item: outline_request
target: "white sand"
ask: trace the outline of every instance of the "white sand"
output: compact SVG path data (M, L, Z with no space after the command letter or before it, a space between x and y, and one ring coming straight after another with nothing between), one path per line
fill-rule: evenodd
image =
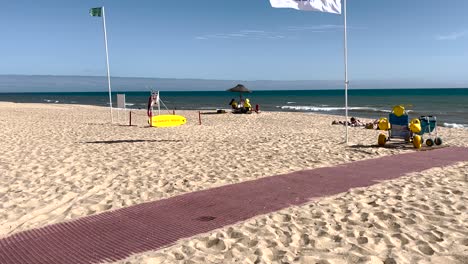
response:
M0 166L0 237L28 229L140 203L177 195L183 193L299 170L325 166L405 152L414 151L409 145L396 148L378 148L370 146L376 144L378 131L350 127L351 143L362 147L345 147L343 143L344 126L331 126L331 121L338 117L300 113L267 113L244 115L223 114L219 115L203 115L203 125L198 125L198 113L194 111L181 112L188 118L188 123L182 127L160 129L147 127L145 111L137 111L134 121L138 126L109 125L109 109L89 106L40 104L17 104L0 102L0 146L2 150ZM468 146L468 130L440 128L440 134L445 144ZM357 199L357 194L349 194L348 200ZM466 200L466 191L460 197ZM455 172L461 173L462 167ZM260 236L259 241L266 241Z

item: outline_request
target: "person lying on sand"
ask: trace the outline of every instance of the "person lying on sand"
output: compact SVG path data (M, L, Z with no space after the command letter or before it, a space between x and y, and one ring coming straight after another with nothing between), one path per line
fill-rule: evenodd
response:
M364 123L354 117L351 117L350 121L348 122L347 123L348 126L355 127L365 127L369 129L378 129L378 120L372 121L374 122ZM338 125L336 124L346 125L346 122L344 121L338 121L334 120L332 123L332 125Z
M351 120L351 126L355 127L358 126L362 126L366 125L364 124L359 120L354 117L351 117L350 122Z
M346 122L348 126L356 127L358 126L362 126L366 125L364 124L359 120L354 117L351 117L350 121L349 122L341 121L336 121L336 120L332 122L333 125L338 124L346 125Z

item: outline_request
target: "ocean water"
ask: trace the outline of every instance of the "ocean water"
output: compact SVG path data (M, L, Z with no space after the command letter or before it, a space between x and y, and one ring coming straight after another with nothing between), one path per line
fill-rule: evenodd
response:
M468 89L450 89L382 89L348 90L349 115L358 117L375 118L386 117L394 105L404 105L409 112L410 118L417 117L421 115L436 115L439 125L450 127L468 127ZM344 90L282 90L280 91L255 91L249 94L243 94L244 98L249 98L253 106L258 104L261 110L272 111L307 112L313 112L338 115L344 115ZM182 92L162 91L160 95L162 100L169 109L192 110L200 110L229 109L229 101L233 98L239 99L239 94L223 91L211 91L207 92L199 91ZM0 94L0 101L38 103L49 103L80 104L104 106L108 106L108 92L74 92L72 93L6 93ZM115 106L117 93L126 93L127 108L140 109L145 109L150 92L119 92L113 93L113 101Z

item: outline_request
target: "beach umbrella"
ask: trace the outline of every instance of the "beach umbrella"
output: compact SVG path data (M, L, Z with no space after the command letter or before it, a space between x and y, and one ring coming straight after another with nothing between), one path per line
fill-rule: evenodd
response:
M242 93L249 93L253 92L251 91L244 86L245 85L239 84L234 87L227 90L227 91L234 92L239 92L240 94L240 100L242 100Z

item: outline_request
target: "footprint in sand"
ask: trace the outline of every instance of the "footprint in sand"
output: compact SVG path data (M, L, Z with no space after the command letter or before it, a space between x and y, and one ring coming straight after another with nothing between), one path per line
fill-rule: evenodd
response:
M366 237L358 237L357 240L358 244L364 244L368 243L368 238Z
M435 252L428 244L424 243L418 246L418 250L422 252L423 254L428 255L433 255Z
M209 248L218 251L224 251L226 249L226 245L225 245L224 241L218 238L210 238L206 243L206 248Z
M424 239L430 243L433 243L440 242L444 241L444 239L440 237L439 237L434 234L430 232L425 232L422 236Z

